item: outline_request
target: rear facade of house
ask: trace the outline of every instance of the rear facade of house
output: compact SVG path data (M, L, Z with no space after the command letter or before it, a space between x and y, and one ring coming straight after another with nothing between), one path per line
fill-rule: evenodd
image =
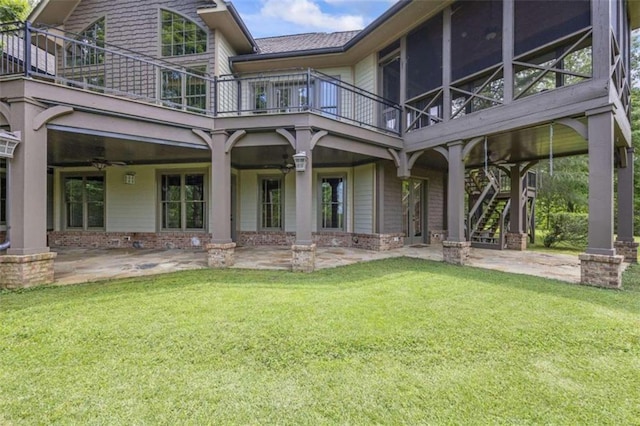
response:
M405 245L442 243L445 261L464 265L470 246L522 250L533 236L536 184L535 167L539 160L588 153L590 201L589 246L582 258L583 283L618 287L621 262L638 256L633 239L633 156L629 126L630 32L640 21L640 8L632 2L599 0L555 1L496 0L486 1L400 1L362 31L321 33L254 39L230 2L205 0L108 1L104 0L42 1L25 24L5 24L1 31L3 54L0 66L0 110L6 154L0 149L0 241L6 251L0 257L0 287L19 287L52 281L55 248L203 248L213 268L232 265L235 246L291 246L293 270L312 271L317 245L389 250ZM614 206L613 176L618 174L618 238L613 240Z

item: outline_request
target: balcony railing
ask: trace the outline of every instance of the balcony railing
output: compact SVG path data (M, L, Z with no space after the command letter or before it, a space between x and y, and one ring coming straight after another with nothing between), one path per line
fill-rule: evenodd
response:
M401 108L390 101L333 77L311 69L297 69L254 76L238 76L230 75L222 76L217 79L217 116L225 116L312 111L324 116L342 121L347 121L385 132L399 134L400 128Z
M33 27L28 23L0 24L0 76L21 74L28 77L46 80L59 84L218 117L243 116L262 114L279 114L308 111L336 120L385 133L400 135L401 107L379 96L330 76L311 69L298 69L251 76L228 75L217 77L209 75L203 67L188 67L144 55L97 40L45 27Z

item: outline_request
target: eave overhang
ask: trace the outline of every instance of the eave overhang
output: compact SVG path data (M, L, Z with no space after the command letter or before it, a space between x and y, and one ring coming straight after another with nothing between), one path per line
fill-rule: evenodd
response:
M197 13L209 28L222 32L225 36L232 47L238 52L249 54L257 51L257 45L255 41L234 6L228 2L218 2L211 5L199 8Z
M63 25L66 20L75 9L80 2L80 0L42 0L34 9L29 16L27 20L33 23L44 24L51 26L58 26Z

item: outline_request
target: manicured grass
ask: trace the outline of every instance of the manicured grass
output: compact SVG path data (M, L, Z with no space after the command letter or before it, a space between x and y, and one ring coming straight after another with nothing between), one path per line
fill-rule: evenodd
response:
M554 281L412 259L392 259L318 272L310 275L263 271L193 271L146 278L0 294L0 424L316 424L339 423L362 424L389 423L638 424L640 417L640 267L631 267L625 275L625 291L613 291L577 286Z

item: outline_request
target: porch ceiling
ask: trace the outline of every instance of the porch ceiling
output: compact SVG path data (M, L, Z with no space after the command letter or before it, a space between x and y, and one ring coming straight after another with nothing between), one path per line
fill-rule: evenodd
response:
M488 163L494 164L507 163L517 163L544 159L548 159L551 154L556 157L584 154L588 153L588 145L584 138L567 126L556 123L553 127L553 144L550 140L550 128L548 124L491 135L487 139L487 155ZM485 162L485 152L484 143L480 142L471 150L465 162L467 167L482 167ZM580 122L586 125L586 119L580 118Z
M289 144L270 146L235 147L232 151L232 166L239 169L275 169L279 168L286 163L293 164L292 156L295 152ZM316 146L313 151L313 167L348 167L373 161L373 157L350 152L337 150L320 146Z
M93 158L102 158L109 161L124 162L129 165L142 164L156 164L202 162L210 162L210 152L208 148L204 149L195 147L179 146L155 142L132 140L96 134L76 133L65 131L48 129L48 165L56 167L71 167L88 166ZM281 145L275 145L236 147L232 150L232 166L241 169L261 169L278 168L286 162L293 164L292 155L296 152L284 141ZM347 167L372 161L372 157L364 155L318 146L313 150L313 164L317 167Z
M210 162L210 150L206 147L200 148L131 140L109 136L79 133L75 133L48 129L48 165L53 166L88 166L93 158L101 158L111 161L124 162L131 165L136 164L177 163L186 162Z

